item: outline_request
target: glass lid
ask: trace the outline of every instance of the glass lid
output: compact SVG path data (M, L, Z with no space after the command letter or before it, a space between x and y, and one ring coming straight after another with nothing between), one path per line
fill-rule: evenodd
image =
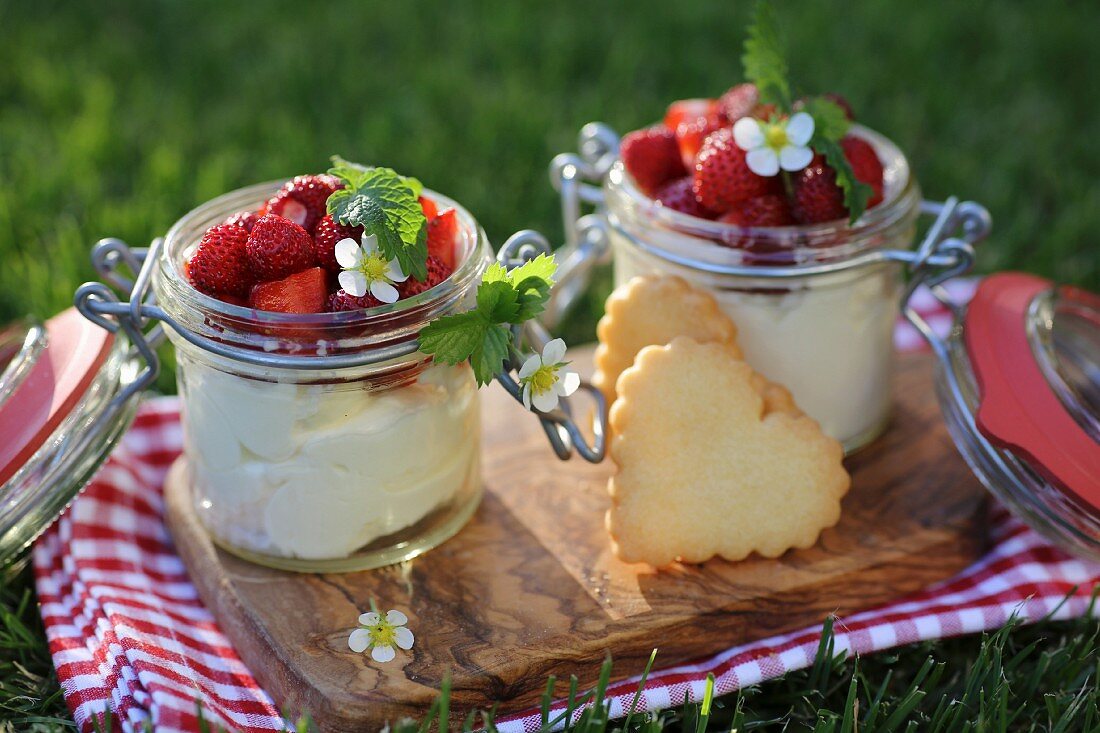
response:
M941 288L937 296L957 312L952 332L944 341L927 329L923 330L938 357L936 381L937 394L949 431L962 456L985 486L1031 527L1067 552L1100 561L1100 376L1100 297L1078 289L1055 286L1051 281L1027 274L1009 272L984 277L966 308L951 304Z
M136 361L127 354L126 340L86 319L73 307L43 323L22 321L0 329L0 570L12 565L30 543L50 525L87 482L131 420L138 400L135 394L116 400L137 373Z

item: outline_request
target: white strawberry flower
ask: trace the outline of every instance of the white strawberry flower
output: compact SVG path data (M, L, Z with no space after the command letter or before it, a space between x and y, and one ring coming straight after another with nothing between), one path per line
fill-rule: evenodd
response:
M776 175L780 169L793 172L798 171L809 165L813 158L813 152L808 144L814 133L815 125L813 117L805 112L799 112L784 120L765 121L750 117L744 117L738 120L733 127L734 140L741 149L746 151L746 162L750 170L757 175L768 177Z
M390 610L384 617L375 611L367 612L360 615L358 620L361 627L351 632L348 642L352 652L361 653L370 648L372 657L376 662L383 663L393 660L396 656L395 647L405 650L411 649L415 638L407 627L408 617L399 610Z
M518 374L522 390L523 405L528 409L534 408L543 413L552 412L558 405L560 397L567 397L575 392L580 384L580 377L575 371L562 371L565 366L566 344L560 337L547 343L541 354L534 354L525 361Z
M353 297L361 297L369 293L378 300L384 303L395 303L400 296L394 284L404 282L408 277L395 259L387 261L379 249L376 236L364 234L360 243L351 238L345 238L336 243L334 250L336 260L343 269L337 278L342 289Z

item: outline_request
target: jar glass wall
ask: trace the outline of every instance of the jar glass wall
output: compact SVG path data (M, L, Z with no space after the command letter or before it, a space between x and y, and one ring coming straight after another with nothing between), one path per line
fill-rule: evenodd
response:
M415 340L421 328L436 317L468 308L491 252L483 232L469 213L445 197L425 191L442 209L455 207L460 223L459 267L447 281L413 298L362 311L300 315L262 312L216 300L193 289L183 275L183 264L206 229L238 210L255 208L278 188L278 182L246 188L215 200L186 215L167 235L154 283L158 303L185 333L166 329L176 351L186 457L196 513L218 546L252 561L293 571L334 572L371 568L412 558L455 534L474 512L481 496L479 406L475 380L468 365L438 366L420 352L394 356L394 347ZM317 359L317 367L293 368L250 362L248 353ZM330 368L325 361L361 357L378 360L365 365ZM224 355L195 345L185 335L198 336L229 349Z
M895 262L883 262L794 277L777 277L766 271L795 266L839 264L875 249L910 249L922 198L903 154L891 141L865 128L854 126L851 132L871 142L884 166L884 201L866 212L854 226L843 223L753 229L691 217L662 206L642 194L617 162L604 183L616 285L643 274L676 274L713 293L721 307L737 325L739 345L756 370L789 388L799 406L822 425L825 432L841 441L849 453L871 442L885 427L890 416L893 331L901 289L902 267ZM737 267L745 274L724 272Z

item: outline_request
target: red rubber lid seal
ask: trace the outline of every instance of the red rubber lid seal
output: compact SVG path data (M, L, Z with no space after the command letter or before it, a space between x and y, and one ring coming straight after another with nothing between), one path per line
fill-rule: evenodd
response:
M0 484L5 483L29 460L73 409L86 392L106 358L113 340L113 335L85 318L73 307L48 320L45 325L48 336L47 344L27 375L0 407Z
M1044 376L1032 351L1026 328L1028 310L1034 298L1054 286L1049 280L1022 273L1002 273L988 276L982 281L968 307L964 327L965 344L981 394L976 420L978 429L991 443L1014 453L1025 461L1055 487L1095 510L1100 511L1100 446L1070 414Z

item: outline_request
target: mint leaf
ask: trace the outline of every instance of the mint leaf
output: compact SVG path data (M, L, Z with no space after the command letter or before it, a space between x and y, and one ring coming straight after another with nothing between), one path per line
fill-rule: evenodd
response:
M767 0L758 0L743 48L742 62L745 78L757 86L761 102L775 104L783 110L789 110L791 106L791 90L787 79L788 69L779 39L777 24L772 7Z
M477 310L440 317L422 329L419 335L420 349L423 353L433 355L434 361L454 365L468 359L481 348L491 323Z
M519 293L510 283L502 281L486 282L479 287L476 298L478 309L487 320L492 323L509 323L515 320L519 307L518 299Z
M822 137L820 140L816 134L811 141L811 146L819 153L825 156L826 161L836 172L836 181L844 193L844 202L849 211L849 223L855 223L866 210L867 203L873 193L871 187L857 180L839 142Z
M806 99L802 109L814 118L814 139L824 139L839 142L847 133L851 124L843 108L831 100L825 97L818 96Z
M334 158L334 166L329 172L345 181L346 187L333 193L327 200L327 212L336 220L345 225L362 226L366 233L377 236L380 251L389 260L396 259L404 272L421 281L426 280L426 218L419 204L417 190L423 188L417 180L404 178L391 169L379 167L367 167Z
M485 331L478 348L474 352L470 360L474 372L475 378L480 386L484 386L492 381L497 373L503 370L511 342L511 333L506 327L496 324L491 324Z

